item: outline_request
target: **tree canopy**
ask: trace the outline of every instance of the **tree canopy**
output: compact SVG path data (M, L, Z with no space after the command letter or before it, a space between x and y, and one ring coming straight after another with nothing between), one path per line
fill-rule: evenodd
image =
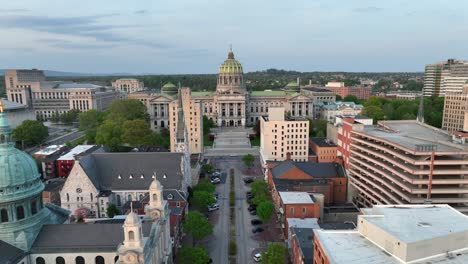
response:
M246 167L251 168L253 165L255 158L253 155L249 154L243 156L242 160L246 166Z
M361 103L360 102L360 100L354 95L346 95L348 96L344 97L343 101L346 102L353 102L357 104Z
M183 226L184 231L191 235L194 240L200 240L213 233L213 226L209 223L207 218L204 215L197 211L192 211L187 214L184 221Z
M212 193L204 191L194 191L192 199L194 205L196 205L199 209L206 210L207 206L212 204L216 201Z
M326 136L327 126L327 120L318 119L314 119L316 120L309 119L309 136L312 137L324 137Z
M115 204L109 204L109 205L106 210L107 215L109 218L113 218L116 215L120 215L121 213L119 209L117 208Z
M149 145L153 143L156 139L149 125L146 121L139 119L134 120L128 120L123 123L122 133L122 141L130 145L133 146Z
M198 184L193 187L194 192L197 191L203 191L207 192L212 193L214 192L216 187L207 179L203 179L199 181Z
M251 187L251 191L254 196L261 195L267 195L269 191L268 186L266 182L262 180L256 180L250 185Z
M285 263L286 257L286 250L285 246L281 243L269 243L266 251L262 253L262 264L280 264Z
M25 120L20 125L13 129L12 135L15 140L20 141L28 146L30 146L38 144L43 143L48 136L48 129L42 122L33 120Z
M126 99L124 100L115 100L108 106L107 110L108 116L106 117L110 120L117 122L122 122L126 120L134 120L139 119L149 121L149 116L147 112L146 107L143 103L137 100L133 99Z
M117 151L122 144L123 144L122 135L122 130L121 126L117 123L113 121L109 120L106 120L98 129L96 133L96 141L97 143L106 145L112 151Z
M177 263L182 264L205 264L209 263L210 258L208 254L204 248L200 246L193 246L183 245L179 250L178 248L177 257Z
M256 210L257 212L258 217L263 221L265 222L269 220L270 220L271 216L272 216L274 208L273 202L268 200L264 201L259 204L258 205Z

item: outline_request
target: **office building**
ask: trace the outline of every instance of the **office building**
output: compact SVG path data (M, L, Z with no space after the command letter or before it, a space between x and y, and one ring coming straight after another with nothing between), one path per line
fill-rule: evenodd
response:
M462 92L450 92L446 93L444 100L444 107L443 114L442 129L446 130L450 132L459 131L467 131L463 129L466 121L465 120L465 114L468 110L468 84L465 84Z
M466 81L468 81L468 61L456 60L454 59L450 59L446 61L433 64L426 65L425 70L423 96L444 96L448 92L461 92Z
M261 158L264 163L268 161L282 161L287 159L288 157L295 161L307 161L308 157L309 125L309 121L306 119L301 119L285 118L285 111L283 107L270 107L268 110L268 116L262 116L260 123L260 152Z
M137 79L131 78L122 78L116 80L112 82L112 87L117 91L124 95L130 93L141 91L145 89L144 85L145 84Z

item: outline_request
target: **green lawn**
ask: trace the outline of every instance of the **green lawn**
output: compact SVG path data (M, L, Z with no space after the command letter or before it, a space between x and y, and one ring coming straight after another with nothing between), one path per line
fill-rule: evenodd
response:
M250 139L251 146L260 146L260 139L261 138L257 137L255 138L251 140Z
M204 138L203 142L205 147L208 146L210 147L213 146L213 141L210 141L209 138L209 134L204 134Z

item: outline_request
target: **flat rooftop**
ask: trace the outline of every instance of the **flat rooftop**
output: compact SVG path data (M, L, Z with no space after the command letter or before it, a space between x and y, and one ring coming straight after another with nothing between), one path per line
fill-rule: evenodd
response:
M7 112L20 109L27 109L28 107L28 106L11 101L8 100L4 98L0 98L0 100L3 106L5 112Z
M55 153L55 152L60 150L65 145L50 145L34 153L34 155L49 155Z
M280 197L284 204L313 204L315 203L311 197L307 192L279 192Z
M365 126L363 131L356 131L356 132L383 139L400 146L416 151L423 151L419 146L436 145L436 151L463 151L465 146L453 143L452 141L451 135L447 132L414 120L401 120L399 121L380 121L378 126ZM429 152L433 150L425 150Z
M361 217L402 241L407 243L411 243L424 240L430 240L435 238L447 236L461 232L468 232L468 217L448 205L427 205L395 206L391 205L387 206L380 205L376 205L366 212L370 213Z
M85 152L96 146L97 145L79 145L77 146L64 155L63 155L59 158L56 160L73 160L76 158L74 158L75 156Z
M313 138L311 136L310 141L312 142L320 147L336 147L338 146L329 140L329 139L321 137L317 137Z

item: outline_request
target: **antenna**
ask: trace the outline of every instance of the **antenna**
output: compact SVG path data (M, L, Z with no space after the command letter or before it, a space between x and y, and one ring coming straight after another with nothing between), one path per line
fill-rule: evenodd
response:
M232 52L232 42L230 45L230 52Z

